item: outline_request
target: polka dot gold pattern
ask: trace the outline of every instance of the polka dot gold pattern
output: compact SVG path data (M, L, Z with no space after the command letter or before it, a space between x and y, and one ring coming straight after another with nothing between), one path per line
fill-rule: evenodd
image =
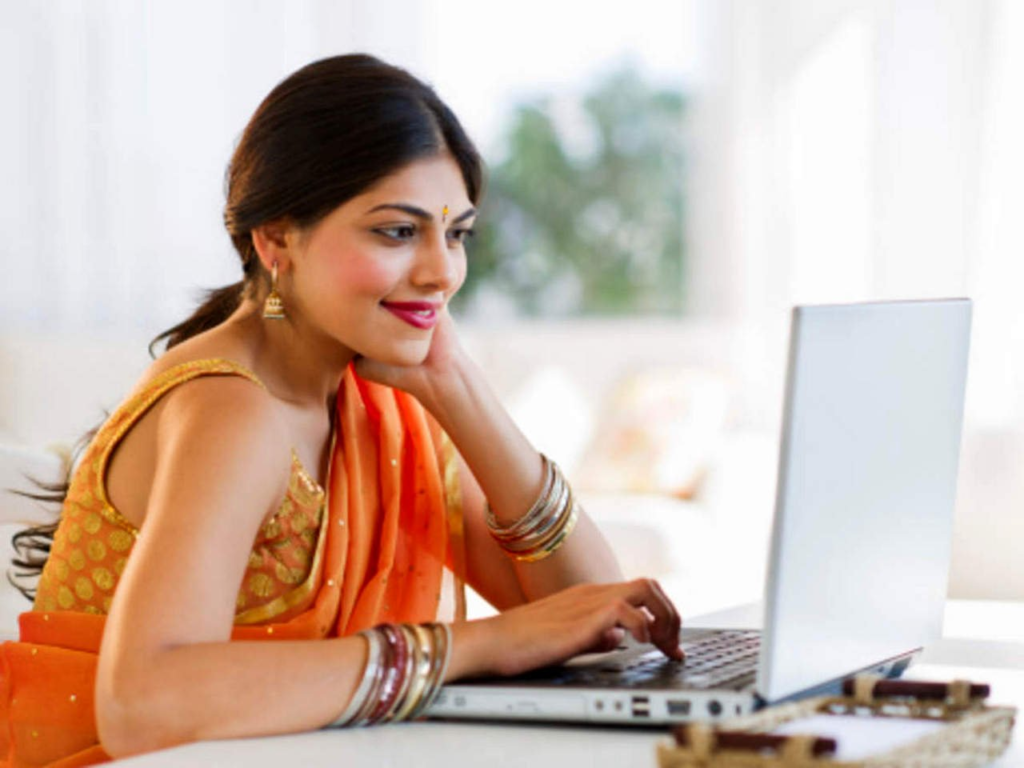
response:
M273 579L265 573L255 573L248 578L248 589L254 595L261 598L265 598L269 596L273 593L274 589Z
M292 519L291 524L292 530L296 533L301 534L308 529L310 522L304 513L298 513Z
M60 608L66 610L71 608L75 601L71 590L66 585L59 587L57 594L57 602Z
M99 515L95 513L89 513L83 522L82 526L89 535L94 535L99 531L102 526L102 521Z
M93 585L91 581L84 577L79 577L75 582L75 594L82 600L87 601L91 599L94 593Z
M114 577L110 571L104 567L98 567L93 569L91 576L93 581L101 590L110 591L113 587L115 582Z
M97 539L93 539L87 543L87 552L90 559L97 562L101 561L105 558L107 550L103 542Z
M83 552L79 549L75 549L70 554L67 561L73 570L80 571L85 567L86 561Z
M118 583L136 541L138 530L111 505L105 493L106 468L115 446L144 412L173 386L206 374L238 374L260 384L252 374L226 360L201 360L168 369L123 403L100 428L74 473L54 539L51 554L39 582L34 609L40 611L70 610L108 614ZM310 582L314 567L320 569L318 551L326 497L325 491L306 470L293 449L291 470L285 495L276 511L259 531L247 562L247 570L236 598L236 614L240 623L260 623L292 615L308 607L316 596Z
M116 552L126 552L132 545L132 536L127 532L119 529L115 529L110 532L107 539L110 548Z
M304 570L300 568L288 568L283 562L278 562L275 567L275 574L278 580L283 583L289 585L300 583L306 575Z

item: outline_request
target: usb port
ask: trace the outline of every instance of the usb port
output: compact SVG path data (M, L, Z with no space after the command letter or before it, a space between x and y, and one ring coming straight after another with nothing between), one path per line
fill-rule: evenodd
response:
M680 715L685 716L690 714L691 704L689 700L675 700L669 699L667 702L667 706L668 714L673 715Z
M634 696L632 699L632 706L631 710L634 717L650 717L650 707L649 698L644 696Z

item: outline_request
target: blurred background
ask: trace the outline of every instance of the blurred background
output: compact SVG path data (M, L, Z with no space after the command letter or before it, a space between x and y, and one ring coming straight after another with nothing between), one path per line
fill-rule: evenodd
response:
M0 447L39 471L125 394L147 363L146 342L190 312L201 290L237 281L240 267L221 224L224 170L245 123L266 92L295 69L322 56L365 50L429 81L460 117L489 164L489 190L469 253L470 275L455 314L467 344L529 436L568 469L596 515L615 531L626 569L661 573L700 607L710 571L727 576L707 606L760 593L772 503L789 311L792 304L970 295L975 313L950 596L1024 599L1024 306L1018 297L1024 277L1024 4L1010 0L526 0L497 4L455 0L51 0L12 0L0 8L0 80L4 97L0 139ZM22 505L4 516L42 515Z

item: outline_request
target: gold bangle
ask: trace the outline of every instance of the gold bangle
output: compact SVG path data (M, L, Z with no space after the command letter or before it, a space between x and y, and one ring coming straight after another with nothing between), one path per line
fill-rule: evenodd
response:
M430 636L416 625L403 624L399 626L405 635L410 647L410 657L413 661L413 669L410 675L410 683L405 697L391 720L400 721L407 719L422 699L428 680L428 674L430 669L432 644Z
M513 553L542 548L544 544L554 538L564 525L572 507L573 497L571 490L567 483L561 483L559 490L559 495L551 507L550 515L538 529L515 541L502 543L503 548L508 552Z
M579 507L574 503L570 514L564 526L553 540L538 551L534 551L523 553L512 554L518 561L525 562L536 562L544 559L557 552L565 542L574 529L578 518Z
M451 636L451 629L448 624L432 623L426 626L433 635L433 648L431 669L427 688L420 704L412 713L411 718L417 718L432 705L443 685L445 676L450 662L452 645Z
M490 505L486 505L486 519L487 525L492 535L499 540L513 540L527 534L543 516L546 511L551 497L560 475L556 464L549 459L545 455L541 454L545 474L542 489L530 510L512 525L505 527L500 526Z

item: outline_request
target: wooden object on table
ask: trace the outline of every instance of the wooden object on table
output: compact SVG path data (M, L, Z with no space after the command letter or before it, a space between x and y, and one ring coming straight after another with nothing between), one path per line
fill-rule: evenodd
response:
M815 698L770 708L714 726L698 723L675 727L673 743L657 745L659 768L895 768L980 768L998 757L1009 744L1016 713L1016 708L986 706L988 686L962 681L939 683L892 681L864 674L846 683L844 696ZM836 759L837 742L815 734L781 735L772 732L785 724L821 715L937 722L943 727L882 753L852 760Z

